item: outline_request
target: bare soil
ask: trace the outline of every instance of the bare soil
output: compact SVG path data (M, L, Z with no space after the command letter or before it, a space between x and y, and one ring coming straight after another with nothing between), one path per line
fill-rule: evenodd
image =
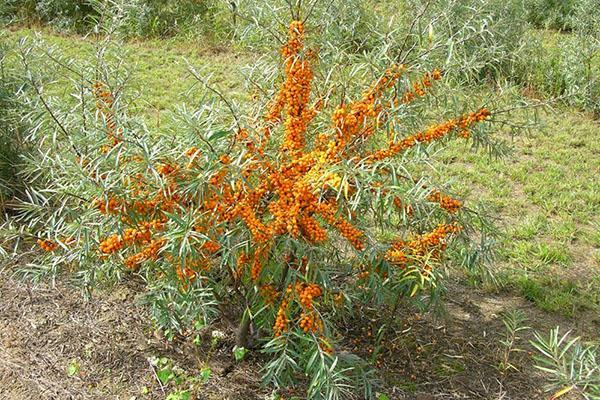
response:
M80 291L60 282L53 286L42 284L32 286L1 273L0 278L0 399L18 400L23 399L164 399L171 389L162 385L156 377L156 369L148 362L151 357L167 357L192 374L201 368L205 356L197 347L187 343L169 342L153 331L146 308L137 305L136 298L143 288L133 283L100 293L87 302ZM234 337L226 337L222 345L213 352L209 363L213 373L208 383L204 385L198 399L258 399L267 391L260 388L257 373L259 366L252 360L236 366L225 378L221 377L222 370L231 364L231 348L227 345ZM72 363L78 365L78 371L69 377L69 367Z
M134 281L97 294L90 300L85 300L80 291L60 281L53 286L46 284L33 285L17 280L4 271L0 276L0 399L165 399L173 388L160 383L148 358L167 357L190 375L197 374L206 361L212 372L210 380L192 387L192 399L211 399L251 400L267 398L271 390L260 386L261 356L254 352L242 363L232 364L231 354L234 338L231 328L224 325L216 328L225 332L225 338L209 356L207 347L193 345L190 341L167 341L153 329L146 309L137 300L144 287ZM526 351L514 355L512 361L519 370L501 373L497 367L501 356L500 338L504 331L501 316L503 311L518 309L529 315L528 325L545 330L552 326L575 327L579 333L592 338L598 324L581 324L542 312L521 298L503 294L490 295L454 281L442 315L420 314L405 309L400 311L378 348L374 340L378 329L366 311L360 319L348 324L344 351L354 351L368 359L379 348L380 353L376 360L383 386L380 390L393 399L542 399L550 396L542 390L543 379L532 366L525 337L517 345Z

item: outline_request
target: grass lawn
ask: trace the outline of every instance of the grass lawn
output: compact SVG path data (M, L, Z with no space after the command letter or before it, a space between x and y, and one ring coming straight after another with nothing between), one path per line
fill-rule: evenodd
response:
M562 109L553 114L543 114L540 127L522 137L515 138L511 154L501 160L491 159L483 153L463 153L464 147L456 143L445 150L444 158L445 164L444 171L454 176L459 192L472 201L482 201L490 205L500 220L498 224L503 232L497 269L500 282L516 290L543 309L571 316L582 310L594 310L597 319L600 297L600 184L598 177L600 170L600 125L585 115L571 109Z

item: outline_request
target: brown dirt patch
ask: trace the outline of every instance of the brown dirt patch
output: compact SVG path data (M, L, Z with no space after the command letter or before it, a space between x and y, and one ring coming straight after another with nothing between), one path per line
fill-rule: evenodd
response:
M80 292L60 282L54 287L44 284L30 286L0 272L0 398L13 400L28 399L162 399L166 397L148 360L151 357L167 357L190 374L196 374L205 358L204 349L181 343L171 344L153 332L146 309L136 304L136 295L142 288L133 283L100 294L86 302ZM257 376L258 365L252 360L238 366L225 378L220 376L223 369L230 364L230 348L224 345L214 350L209 365L213 372L210 380L202 388L202 399L255 399L266 390L259 388ZM79 364L79 371L71 377L67 372L71 363ZM170 388L166 387L164 392L169 393Z
M0 397L8 399L164 399L173 386L161 387L148 360L156 356L167 357L190 376L198 373L207 358L207 349L187 342L168 342L154 332L145 309L135 302L143 286L133 282L99 294L87 302L80 292L59 281L55 287L44 284L33 286L9 277L6 272L0 274ZM539 311L522 298L501 294L490 295L455 282L450 285L445 311L438 313L416 314L405 307L397 317L381 342L377 376L385 382L381 390L393 399L540 399L548 397L542 390L543 380L533 368L526 351L513 359L519 370L503 374L498 371L499 341L504 330L500 314L508 310L519 309L529 315L528 325L543 330L559 324L567 329L570 322ZM233 333L229 327L219 326L227 336L211 355L208 364L213 372L208 382L194 386L192 398L244 400L264 399L271 391L260 387L260 356L252 354L244 363L235 365L229 374ZM377 347L375 338L378 327L369 317L371 311L365 310L361 317L349 324L346 332L347 340L340 351L354 351L367 359ZM80 366L76 374L69 376L68 369L74 361ZM529 350L525 337L519 345ZM593 332L579 332L592 336Z

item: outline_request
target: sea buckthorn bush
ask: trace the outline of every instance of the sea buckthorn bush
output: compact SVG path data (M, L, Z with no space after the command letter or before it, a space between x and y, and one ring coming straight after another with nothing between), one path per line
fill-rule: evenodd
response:
M322 34L311 39L315 42L320 42L321 53L342 51L349 54L358 54L371 51L381 46L383 38L390 33L380 31L387 28L388 22L384 11L380 8L385 5L378 2L367 2L359 0L331 0L327 2L314 2L307 11L310 15L312 22ZM271 48L274 32L255 29L255 23L268 28L275 21L282 21L289 17L289 7L285 1L270 0L265 2L242 1L235 2L237 18L234 27L235 42L243 47L258 49ZM402 0L394 0L385 3L398 14L406 7L406 2ZM397 19L390 29L395 29L400 26L406 28L404 20Z
M25 128L20 120L21 105L16 95L19 86L19 82L12 69L7 66L6 58L11 50L8 46L0 45L0 165L0 210L4 210L9 207L9 203L13 197L19 195L22 189L22 183L17 175L20 155L26 150L23 136Z
M512 79L518 72L524 52L529 46L526 36L528 25L524 16L525 10L523 3L518 0L493 0L489 1L471 0L464 1L450 0L443 0L430 3L424 10L424 24L433 21L421 34L421 45L434 48L431 58L439 65L452 71L452 80L462 84L505 82ZM419 10L420 1L409 1L414 9ZM452 41L453 45L449 48L444 41ZM452 69L451 65L464 67Z
M322 35L313 39L319 46L321 55L343 65L363 59L368 63L374 59L384 59L390 54L406 53L409 49L422 51L427 56L422 58L410 58L410 65L431 69L436 67L448 70L447 80L457 84L472 83L503 82L511 78L521 66L525 48L530 47L525 37L528 27L523 3L518 0L503 1L499 0L441 0L429 2L414 0L393 0L384 2L352 0L334 1L317 2L310 11L314 21ZM254 2L242 2L238 4L239 11L252 16L263 26L269 26L270 21L285 19L288 6L277 7L278 1ZM252 28L248 21L242 20L237 29L239 43L255 48L269 46L273 36Z
M571 30L573 27L573 23L577 9L581 7L583 1L579 0L534 0L527 3L527 19L535 26L539 28L547 28L561 30ZM592 12L593 8L589 8L588 11Z
M59 29L71 29L80 31L84 31L93 25L93 21L99 17L98 11L94 6L94 1L78 0L6 0L0 6L0 18L7 22L12 23L34 22L41 23L45 23Z
M545 96L560 98L564 103L590 112L597 118L600 114L600 104L598 100L600 95L600 51L600 14L591 10L600 9L596 3L590 0L579 0L570 19L570 34L561 34L549 32L539 32L535 41L537 45L529 48L522 62L523 68L521 84Z
M23 173L29 179L28 201L22 203L16 220L22 224L10 237L38 248L40 256L19 271L28 277L39 278L69 272L88 292L134 275L144 281L153 321L171 337L184 336L219 319L237 321L237 346L259 349L268 356L264 370L264 381L278 387L305 385L308 399L345 399L360 391L367 398L373 397L369 365L344 349L343 327L350 316L359 316L363 304L381 309L381 321L403 301L423 306L441 297L444 279L452 266L461 263L473 272L486 256L489 228L476 208L468 208L445 186L428 177L429 154L445 141L460 140L476 147L494 145L485 127L494 119L491 106L443 103L444 71L434 68L423 70L398 62L379 68L371 64L372 81L359 90L346 83L335 85L326 78L328 67L306 38L317 34L296 11L281 47L276 90L261 89L265 99L255 94L248 106L239 107L192 70L206 88L205 105L179 113L174 134L152 131L142 117L130 115L126 87L127 79L107 35L97 46L98 59L89 66L59 63L59 67L73 74L77 95L70 100L51 99L39 88L34 95L24 94L32 121L37 121L28 138L39 146L40 154L31 158ZM33 50L24 46L19 53L25 68L29 68ZM34 88L43 85L30 68L26 75Z

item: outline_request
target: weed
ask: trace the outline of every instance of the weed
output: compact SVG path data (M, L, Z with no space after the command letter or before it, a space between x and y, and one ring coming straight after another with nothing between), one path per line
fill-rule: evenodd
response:
M518 371L518 368L512 363L513 353L525 351L517 347L522 338L519 336L521 332L528 330L530 328L523 325L526 320L525 314L518 310L512 310L503 314L502 321L506 329L504 338L500 340L502 347L499 364L496 366L502 374L505 374L511 370Z
M556 399L565 394L571 392L578 393L587 399L594 399L600 397L600 367L597 346L582 344L579 337L571 338L569 330L561 336L559 332L559 327L552 329L547 337L543 336L539 332L534 332L535 339L531 343L538 352L534 357L536 363L535 367L548 375L550 382L547 386L547 390L552 391L559 390L553 394L552 398Z

